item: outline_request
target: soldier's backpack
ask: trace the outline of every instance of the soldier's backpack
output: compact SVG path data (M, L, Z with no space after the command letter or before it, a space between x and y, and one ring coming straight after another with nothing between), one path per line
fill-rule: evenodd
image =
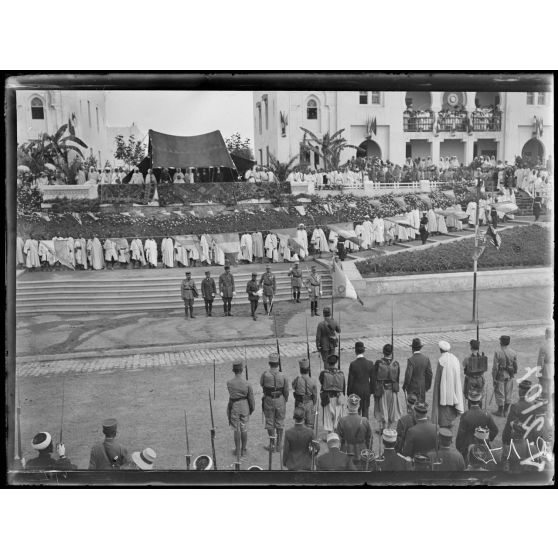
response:
M330 348L336 348L338 344L338 339L337 334L334 327L329 323L326 321L327 330L329 341Z
M467 362L467 370L468 374L480 374L485 373L488 369L488 358L483 351L482 355L472 355L468 357Z

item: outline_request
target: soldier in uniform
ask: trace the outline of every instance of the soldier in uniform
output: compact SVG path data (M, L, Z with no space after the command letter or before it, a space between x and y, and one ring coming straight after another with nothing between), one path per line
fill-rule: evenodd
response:
M405 374L405 378L403 386L403 392L412 393L417 396L418 401L423 402L425 401L426 392L430 389L432 382L432 371L430 359L421 353L423 345L419 338L413 338L411 348L414 354L408 360Z
M351 457L340 451L340 437L335 433L328 433L327 440L328 452L318 457L316 461L316 468L320 471L353 471L357 470Z
M409 429L416 424L414 413L414 406L417 401L417 396L414 394L408 394L406 402L407 404L407 414L403 416L398 420L396 432L397 432L397 439L395 447L395 452L401 452L404 446L406 434Z
M230 272L230 265L224 265L224 273L221 274L219 278L219 289L223 302L224 316L232 316L231 311L231 307L232 297L236 294L235 289L234 277Z
M294 427L286 430L283 451L283 464L289 471L304 470L311 471L312 463L312 454L311 450L313 437L313 433L311 429L305 426L305 412L303 408L299 407L295 407L293 417L295 423Z
M300 303L300 290L303 284L302 277L302 273L299 268L299 265L296 261L289 270L288 275L291 279L291 286L292 292L293 302Z
M355 464L355 468L359 467L361 452L364 449L371 449L371 444L372 432L370 424L367 418L359 416L358 411L360 403L360 398L355 394L350 394L347 400L347 407L348 415L340 418L336 430L341 442L341 450L351 456Z
M380 424L380 432L385 428L391 428L396 425L401 416L401 413L398 396L400 386L399 381L400 370L398 362L393 360L393 349L391 344L385 344L382 350L383 354L383 358L376 361L375 365L374 382L374 415Z
M227 416L229 424L234 431L235 455L238 455L240 450L241 456L245 456L247 449L247 443L248 435L247 428L250 415L254 412L255 406L254 396L252 387L242 376L244 368L244 364L242 360L234 360L233 367L234 378L227 382L227 387L229 394L229 401L227 409Z
M198 292L194 281L191 277L191 272L189 271L185 273L186 278L182 281L181 288L181 296L184 302L186 319L188 318L190 312L190 318L195 318L193 313L193 309L194 299L198 297Z
M465 377L464 384L463 393L468 394L471 388L481 392L481 398L478 405L482 407L482 396L484 393L485 383L484 374L488 368L488 360L484 353L482 355L479 353L480 345L476 338L469 341L471 351L471 355L463 360L463 368ZM469 409L471 404L469 400Z
M322 296L322 292L321 277L317 273L315 265L312 265L309 277L305 281L309 296L311 305L311 316L318 316L318 304L320 296Z
M253 272L251 275L251 280L249 280L247 284L246 289L250 303L251 315L254 321L258 320L257 319L256 314L257 306L258 308L259 294L258 296L259 287L257 279L257 273Z
M310 367L310 362L306 359L299 360L300 375L295 378L292 383L293 393L295 401L295 408L301 408L304 412L304 424L311 429L314 429L315 413L315 409L318 399L318 390L316 380L309 377Z
M440 428L438 431L438 451L432 450L427 454L430 458L433 464L433 470L440 471L463 471L465 468L465 463L464 458L460 452L456 449L451 447L453 434L450 428Z
M469 410L464 413L460 418L456 441L456 447L466 459L469 446L474 442L475 431L479 427L487 428L489 432L489 441L492 442L496 437L498 433L498 428L489 412L481 409L480 404L482 397L482 392L471 387L467 395L469 403Z
M340 328L336 321L331 316L330 308L325 307L323 311L324 320L318 324L316 335L316 346L321 355L324 365L327 365L327 359L329 355L335 354L338 342L337 333L340 333Z
M104 441L96 443L91 450L89 466L89 469L120 469L121 467L130 463L129 455L127 450L115 440L117 433L117 420L112 418L105 420L102 424L102 430L105 437Z
M323 422L326 433L332 433L336 428L339 420L343 415L343 403L342 398L345 394L346 385L343 372L337 368L338 357L334 353L327 358L327 369L320 372L319 381L321 385L321 404L323 408Z
M210 271L205 271L205 277L201 283L201 291L205 306L206 316L212 317L212 307L214 299L216 295L216 285L214 279L210 275Z
M511 402L513 387L513 378L517 372L518 368L517 361L517 355L514 350L509 348L510 340L510 336L500 336L500 349L495 352L492 371L494 386L494 392L498 410L492 414L496 416L503 417L507 415Z
M432 471L432 462L431 458L427 455L423 454L415 454L412 459L412 467L413 471Z
M373 390L374 366L373 362L364 357L365 347L363 341L357 341L355 344L356 359L350 363L348 375L347 388L347 393L359 395L360 401L360 405L359 410L362 417L369 418L370 397Z
M385 472L400 471L407 471L411 470L411 465L412 461L410 457L406 457L397 452L396 446L398 435L396 431L391 429L384 429L382 433L383 453L377 461L378 470Z
M268 357L269 369L262 374L260 380L260 384L263 389L263 410L265 417L265 426L270 438L271 451L278 451L281 446L286 410L286 402L289 396L289 389L288 380L279 369L279 354L273 353ZM271 440L276 437L277 442L275 445ZM264 449L270 450L269 446Z
M436 426L427 418L428 406L425 402L418 401L414 406L414 411L416 424L408 430L405 438L405 442L402 453L406 456L413 457L417 454L421 454L425 455L431 450L436 448L437 441Z
M32 444L33 449L38 450L38 456L28 460L25 466L25 470L55 471L64 470L76 470L77 466L71 463L71 461L66 457L64 444L57 444L56 448L59 458L54 460L51 455L53 451L53 444L51 435L47 432L42 432L37 434L33 437Z
M266 271L262 275L260 279L259 284L263 289L263 298L264 310L266 314L270 314L272 309L272 305L276 290L276 281L275 277L271 271L271 265L267 264L266 267Z
M487 470L495 470L499 467L498 460L496 453L497 450L491 450L488 442L490 435L488 428L478 426L475 430L472 442L467 449L465 460L468 469Z
M521 421L527 428L532 424L534 424L533 419L528 417L533 413L529 409L535 405L535 401L527 401L526 396L532 386L532 382L529 380L524 380L518 384L518 388L519 400L510 407L506 422L502 434L502 441L504 445L509 445L512 437L511 424L514 421Z

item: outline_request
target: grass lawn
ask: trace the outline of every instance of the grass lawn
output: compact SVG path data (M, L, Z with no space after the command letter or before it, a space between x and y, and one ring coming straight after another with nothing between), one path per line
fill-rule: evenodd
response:
M362 262L357 262L356 266L364 277L371 276L400 275L405 274L468 271L473 269L474 238L468 238L422 250L407 252L368 259ZM551 265L553 248L551 236L548 228L534 224L505 230L500 233L501 241L500 250L489 244L478 261L478 269L547 266Z

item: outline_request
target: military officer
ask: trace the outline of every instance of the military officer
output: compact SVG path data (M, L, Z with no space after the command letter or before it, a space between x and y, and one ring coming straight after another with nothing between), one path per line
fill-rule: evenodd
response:
M281 446L286 410L286 405L289 395L289 387L288 380L279 369L279 354L273 353L268 357L269 369L262 374L260 380L260 384L263 389L263 410L265 417L265 426L270 438L270 446L266 447L267 450L278 452ZM275 437L275 433L277 442L275 445L272 441Z
M370 424L367 418L359 416L358 411L360 403L360 397L355 394L350 394L347 399L347 409L348 415L340 418L335 431L339 436L341 443L341 450L351 456L355 464L355 468L359 466L361 453L363 449L371 449L371 444L372 432Z
M194 301L198 296L198 292L194 281L191 277L191 272L187 271L185 274L186 278L182 281L181 288L181 295L184 302L186 319L187 317L195 318L193 311L193 307Z
M346 392L346 387L345 378L343 372L337 368L338 357L334 353L327 358L327 369L322 371L319 377L319 381L321 385L321 404L323 408L323 422L324 428L327 433L333 432L336 428L339 420L343 415L343 402L342 398Z
M232 316L231 311L231 304L233 296L236 295L235 288L234 278L230 271L230 265L224 265L224 273L221 274L219 278L219 289L223 302L224 316Z
M453 434L450 428L440 428L438 431L438 451L432 450L427 454L430 458L433 464L433 470L442 471L463 471L465 468L465 463L464 458L460 452L456 449L451 447Z
M263 298L264 310L268 315L271 313L273 301L275 295L276 289L276 279L274 275L271 271L271 265L267 263L266 267L266 271L262 275L260 279L259 284L263 289Z
M318 316L318 304L320 296L323 294L322 290L321 277L317 273L315 265L312 265L310 275L305 281L309 296L311 305L311 316Z
M117 423L116 419L111 418L105 420L102 424L102 430L105 437L104 441L96 443L91 450L90 458L89 469L120 469L122 466L130 464L129 451L115 440L117 433Z
M421 454L415 454L412 459L412 467L414 471L432 471L432 462L431 458L427 455Z
M508 416L502 434L502 441L504 445L509 445L512 436L511 425L512 421L520 421L525 424L527 429L532 424L534 424L533 419L528 417L532 414L533 409L529 410L535 405L535 401L527 401L526 396L532 386L532 382L528 380L524 380L518 384L518 388L519 400L510 407Z
M382 433L382 439L384 451L377 461L377 466L379 470L388 472L395 471L409 471L412 467L412 458L403 456L395 450L398 436L396 430L388 429L384 429Z
M316 468L320 471L353 471L357 470L351 457L340 451L340 437L335 433L328 433L327 440L328 452L318 457L316 461Z
M414 413L414 406L417 401L417 397L414 393L407 394L407 414L403 416L398 420L397 427L397 439L395 447L395 452L401 452L404 446L406 434L409 429L416 424Z
M313 433L311 429L305 426L305 412L303 408L299 407L295 407L293 417L295 424L293 428L288 429L285 433L285 437L282 457L284 466L289 470L311 470L312 464L312 454L311 450L313 437Z
M211 276L211 271L205 271L205 277L201 283L201 291L205 306L206 316L212 317L212 307L214 299L216 295L216 287L215 280Z
M301 408L304 412L304 424L311 429L314 429L315 415L315 409L318 399L318 390L316 380L309 377L310 367L310 362L306 359L299 360L300 375L295 378L292 383L293 394L295 401L295 408Z
M295 262L289 270L288 275L291 279L291 286L292 292L293 302L300 303L300 290L303 284L302 277L302 272L300 271L298 262Z
M235 360L233 363L233 369L234 377L226 383L229 394L229 401L227 409L227 415L229 424L234 431L235 455L245 456L247 449L247 443L248 435L247 428L250 415L254 412L255 406L254 396L252 387L242 376L244 368L244 364L242 360Z
M480 345L476 338L469 341L471 351L471 355L463 360L463 368L465 377L464 384L463 393L468 394L469 390L472 388L481 392L481 399L478 406L482 407L482 395L484 394L485 384L484 374L488 368L488 360L484 355L479 353ZM469 400L469 409L471 403Z
M369 415L370 399L373 388L374 371L375 371L374 363L364 356L365 348L363 341L357 341L355 344L355 352L356 356L355 360L350 363L348 375L347 390L348 394L357 394L360 398L360 406L359 410L362 416L368 419Z
M324 365L327 365L327 359L329 355L335 354L338 342L337 333L340 333L340 328L336 321L331 316L331 308L325 307L323 311L324 320L318 324L316 335L316 346L321 355Z
M517 359L517 354L514 350L509 348L510 340L510 336L500 336L500 349L495 352L492 371L494 386L494 393L498 409L493 415L503 417L507 415L511 402L513 387L513 378L517 372L518 368Z
M492 442L498 434L498 428L490 414L485 410L481 409L480 404L482 397L482 392L477 389L471 388L467 395L469 403L469 410L464 413L460 418L456 441L456 447L466 459L469 446L474 442L475 431L479 427L487 428L489 432L489 441Z
M259 290L259 285L257 279L257 273L253 272L251 275L251 280L248 281L246 288L246 293L247 291L249 302L250 300L251 315L254 321L257 321L256 312L258 306L259 296L258 292Z
M414 406L414 411L416 424L408 430L405 438L405 442L402 453L406 456L413 457L417 454L421 454L425 455L431 450L436 448L437 439L436 432L436 426L427 419L428 404L418 401Z
M53 451L53 444L51 435L47 432L42 432L37 434L33 437L32 444L33 449L38 451L37 457L28 460L25 465L25 469L30 470L50 471L69 470L73 470L78 469L76 465L72 464L65 454L65 448L64 444L57 444L58 459L53 459L51 455Z

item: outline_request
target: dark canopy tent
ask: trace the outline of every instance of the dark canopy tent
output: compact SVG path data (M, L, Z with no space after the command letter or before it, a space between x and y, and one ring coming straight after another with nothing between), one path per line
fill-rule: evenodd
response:
M232 159L241 176L244 176L245 172L251 169L256 165L256 161L237 155L233 153L231 156Z

